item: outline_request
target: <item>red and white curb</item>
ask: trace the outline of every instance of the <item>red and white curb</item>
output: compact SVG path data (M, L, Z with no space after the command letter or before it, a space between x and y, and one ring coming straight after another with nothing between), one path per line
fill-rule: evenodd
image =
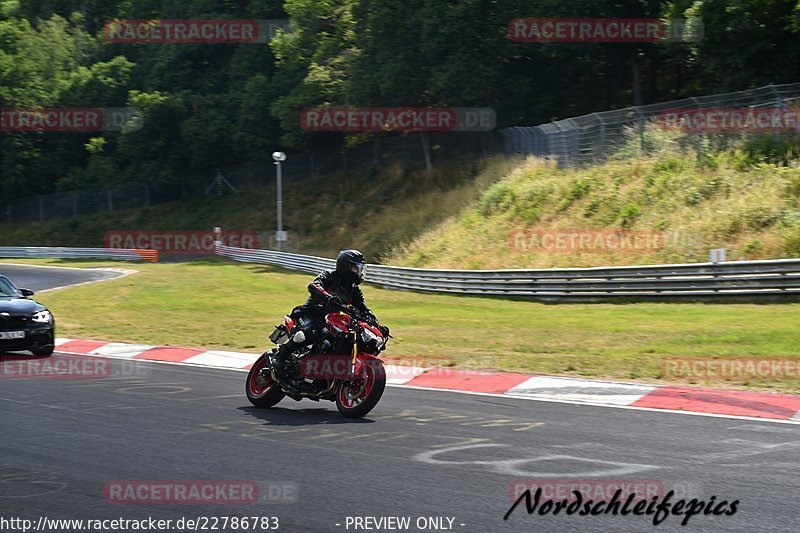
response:
M686 413L761 419L800 423L800 395L777 394L761 392L655 385L497 372L473 372L448 369L401 366L386 364L387 382L391 385L427 389L503 396L553 402L634 409L657 409ZM249 369L259 355L249 353L170 347L58 338L56 342L57 353L96 356L132 360L140 360L244 371Z

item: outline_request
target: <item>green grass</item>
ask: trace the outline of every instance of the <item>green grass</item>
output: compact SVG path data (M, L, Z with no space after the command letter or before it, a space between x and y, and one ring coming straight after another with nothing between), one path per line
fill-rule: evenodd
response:
M472 297L435 295L385 290L367 285L365 291L368 303L396 337L386 354L389 359L444 358L444 364L465 368L502 370L665 383L659 366L663 357L744 358L798 357L798 332L800 328L800 304L768 305L742 304L577 304L561 305ZM266 266L212 259L185 263L131 265L140 273L112 281L44 293L37 297L56 313L60 336L79 338L258 352L267 346L267 336L286 312L306 298L306 286L312 277ZM698 385L730 386L800 393L800 381L727 381L697 381ZM76 266L126 266L119 263L43 260L13 262Z

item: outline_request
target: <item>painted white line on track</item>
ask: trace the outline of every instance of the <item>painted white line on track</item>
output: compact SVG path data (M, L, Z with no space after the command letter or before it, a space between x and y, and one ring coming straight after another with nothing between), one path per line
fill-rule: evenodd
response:
M658 388L654 386L617 382L584 380L571 378L564 378L545 376L535 376L509 390L504 394L546 399L556 397L580 403L592 402L602 399L601 403L615 405L630 405Z
M232 364L241 368L254 362L253 356L249 354L243 354L238 352L216 351L207 351L188 358L181 362L186 364L222 368L230 368ZM261 356L255 356L256 359Z
M88 355L106 356L110 358L131 358L155 347L150 345L119 343L109 343L101 347L93 350Z

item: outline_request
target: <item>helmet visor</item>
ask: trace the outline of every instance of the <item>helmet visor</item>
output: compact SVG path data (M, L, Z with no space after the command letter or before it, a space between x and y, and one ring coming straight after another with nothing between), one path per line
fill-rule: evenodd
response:
M350 267L351 271L356 275L357 279L363 280L366 272L366 263L353 263Z

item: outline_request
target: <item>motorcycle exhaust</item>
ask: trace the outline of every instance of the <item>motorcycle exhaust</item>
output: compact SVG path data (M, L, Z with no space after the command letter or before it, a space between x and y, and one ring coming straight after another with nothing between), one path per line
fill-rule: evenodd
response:
M297 389L291 386L278 376L275 370L271 368L271 377L282 389L287 396L296 401L300 401L301 399L306 398L316 401L318 401L322 398L332 393L336 387L336 381L334 380L329 388L318 393L306 392Z
M287 396L296 401L300 401L302 398L306 398L317 401L333 393L337 385L337 380L333 379L329 388L319 392L308 392L302 391L288 384L279 376L274 368L270 368L270 376L281 388ZM305 335L303 331L298 331L291 340L299 344L305 341Z

